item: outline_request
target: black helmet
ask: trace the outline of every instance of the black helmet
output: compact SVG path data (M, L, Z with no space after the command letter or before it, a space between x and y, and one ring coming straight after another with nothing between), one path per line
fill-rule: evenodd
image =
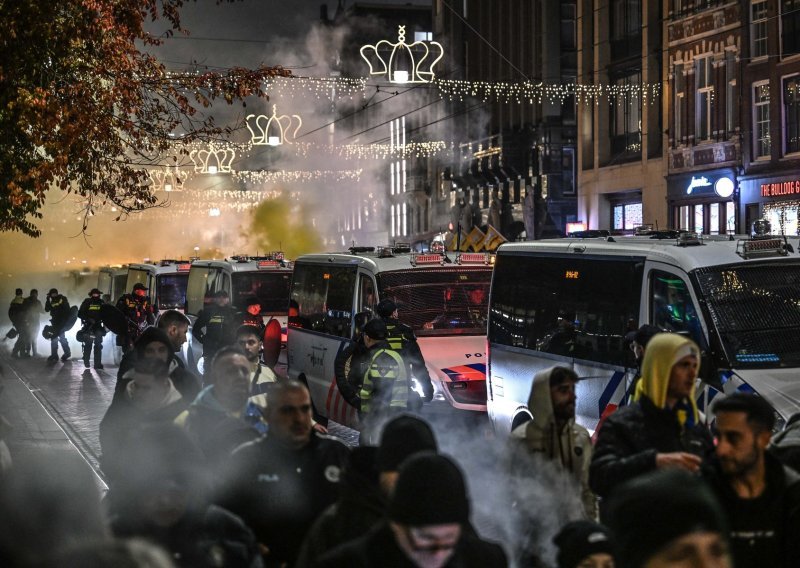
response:
M89 292L89 296L97 295L101 295L102 294L100 290L96 288L94 288Z
M49 296L54 294L58 294L58 290L55 288L51 288L48 293Z
M135 283L132 289L133 291L140 290L148 290L148 289L144 284L140 283Z

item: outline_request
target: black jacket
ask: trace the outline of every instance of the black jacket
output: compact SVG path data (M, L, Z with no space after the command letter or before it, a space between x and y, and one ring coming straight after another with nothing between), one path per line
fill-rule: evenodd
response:
M594 448L590 470L589 484L593 493L606 498L617 485L656 468L656 454L683 451L700 455L705 462L712 461L714 450L713 441L706 427L698 424L683 431L674 414L669 409L659 409L645 396L639 401L619 409L607 418L601 428Z
M335 380L339 391L343 398L352 406L359 409L359 390L366 370L362 367L368 350L363 342L363 336L359 335L352 343L337 353L334 363ZM358 369L354 371L354 367Z
M210 349L214 351L220 347L233 341L234 328L238 321L236 309L229 305L221 306L213 304L202 309L199 313L196 321L192 328L192 332L195 338L204 345L204 350Z
M51 313L51 323L54 329L61 329L69 318L70 309L70 305L66 297L60 294L59 294L53 298L48 295L45 305L45 311Z
M104 331L104 327L100 315L100 308L105 302L100 298L93 298L89 297L82 302L78 312L78 317L82 320L83 324L93 331L97 332Z
M194 400L201 390L201 386L200 379L190 371L185 368L183 362L177 356L173 355L169 362L170 373L170 377L175 387L181 394L184 398L190 402ZM137 355L137 351L132 351L125 354L120 362L113 398L114 401L123 394L131 380L130 378L125 378L125 374L134 367Z
M766 490L756 499L741 499L717 467L706 471L707 479L715 492L728 520L730 541L734 561L736 568L759 568L763 566L778 568L788 568L797 566L800 559L800 475L780 462L775 456L765 453L766 477Z
M355 465L352 458L344 472L340 485L338 501L323 512L317 519L306 536L296 563L297 568L310 568L320 556L340 545L361 537L366 534L385 517L387 505L386 499L380 490L377 478L373 457L368 463ZM355 451L350 457L356 457Z
M269 436L239 447L230 458L219 503L239 516L253 529L258 541L269 547L270 553L266 558L267 566L278 566L284 562L292 563L298 553L305 535L318 515L336 500L338 481L348 453L347 447L336 439L312 432L310 443L298 450L289 448Z
M211 568L222 566L233 568L257 568L262 566L260 554L253 534L240 518L219 507L212 505L196 511L191 510L174 526L166 530L137 520L133 518L119 517L112 521L112 530L117 538L141 537L152 541L168 551L176 567L197 568Z
M316 565L322 568L415 568L416 564L412 563L397 545L388 522L383 522L363 537L341 546L322 556ZM508 565L506 555L500 546L463 533L454 553L444 568L502 568Z

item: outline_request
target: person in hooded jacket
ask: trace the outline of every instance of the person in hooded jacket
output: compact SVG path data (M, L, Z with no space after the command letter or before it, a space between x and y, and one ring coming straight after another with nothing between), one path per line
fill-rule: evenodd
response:
M23 290L20 288L15 289L15 296L12 300L9 307L8 315L12 325L18 333L16 341L12 349L12 357L20 357L27 352L28 333L25 327Z
M694 342L678 334L662 333L652 338L648 344L642 366L642 378L637 386L633 403L621 408L609 416L602 426L593 452L589 480L590 486L597 495L605 497L619 484L655 469L678 468L697 473L703 463L713 459L714 447L709 431L701 421L695 402L695 383L698 375L700 356L699 348Z
M168 368L170 378L174 386L183 397L191 402L199 393L201 388L199 379L192 373L184 368L183 364L174 351L174 344L167 332L158 327L148 327L134 344L134 349L124 355L120 363L114 395L114 401L124 394L132 377L129 373L138 360L153 359L162 361Z
M592 448L589 431L575 423L575 388L579 378L571 369L556 366L541 371L535 374L528 402L528 406L533 416L531 420L519 426L511 433L510 442L513 451L520 451L534 455L540 455L555 463L574 477L581 489L580 496L587 518L594 519L597 515L597 500L589 485L589 467L591 462Z
M138 428L150 424L169 424L188 407L190 401L183 398L170 379L168 366L163 360L152 358L136 359L134 368L125 376L130 379L122 395L113 400L99 425L99 439L102 452L102 466L111 486L124 475L129 463L128 450L132 441L138 436Z
M800 413L795 413L788 420L783 430L773 436L769 446L767 450L780 459L783 464L793 469L795 472L800 473Z
M210 486L206 464L201 453L179 428L168 424L143 428L130 449L130 459L126 474L108 498L111 529L117 538L142 538L157 544L170 553L175 566L179 568L212 568L222 566L230 568L258 568L262 566L259 550L253 534L240 518L220 507L210 504L208 498Z
M53 334L50 340L51 344L51 354L48 358L48 362L56 362L58 359L58 345L60 344L63 350L62 361L66 361L70 359L71 355L70 347L63 328L69 319L70 313L70 304L66 297L58 292L57 288L53 288L49 290L45 306L45 311L51 314L51 325Z
M219 467L235 448L266 433L267 428L262 409L251 399L250 380L250 365L244 352L236 346L226 346L218 351L212 360L206 375L208 383L191 404L187 410L177 417L175 423L185 429L205 455L213 467Z

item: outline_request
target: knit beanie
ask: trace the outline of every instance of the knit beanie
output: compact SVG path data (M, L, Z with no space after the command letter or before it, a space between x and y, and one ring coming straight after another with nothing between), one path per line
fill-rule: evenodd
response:
M147 345L153 342L160 342L168 347L168 351L171 355L173 352L173 347L168 335L165 331L154 326L150 326L144 330L135 343L135 350L138 357L144 357L144 350Z
M364 327L364 334L375 340L385 340L387 336L387 328L385 322L379 318L375 318L366 323Z
M682 536L697 532L710 532L727 535L726 522L719 506L710 490L699 478L681 470L658 470L635 478L617 488L611 497L608 506L607 523L615 538L618 552L617 563L618 568L638 568L667 545Z
M595 522L582 520L567 523L552 540L558 548L557 559L557 568L575 568L584 560L592 554L605 553L614 556L613 545L610 534L607 528Z
M409 526L419 526L469 522L469 502L463 475L458 467L450 458L429 452L423 452L410 457L400 468L397 483L388 510L390 520Z
M438 448L434 435L429 425L421 419L411 415L400 415L386 423L384 428L376 458L378 470L382 472L389 471L397 471L405 459L414 454L423 451L429 451L436 452Z
M397 308L396 304L390 299L384 299L379 302L376 307L376 311L380 317L385 318L391 317L394 312Z

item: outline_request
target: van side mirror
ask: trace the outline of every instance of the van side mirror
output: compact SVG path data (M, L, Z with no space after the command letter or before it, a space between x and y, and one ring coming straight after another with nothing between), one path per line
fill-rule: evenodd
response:
M717 373L714 358L707 350L701 350L699 377L703 382L716 389L722 391L722 384L720 380L719 373Z

